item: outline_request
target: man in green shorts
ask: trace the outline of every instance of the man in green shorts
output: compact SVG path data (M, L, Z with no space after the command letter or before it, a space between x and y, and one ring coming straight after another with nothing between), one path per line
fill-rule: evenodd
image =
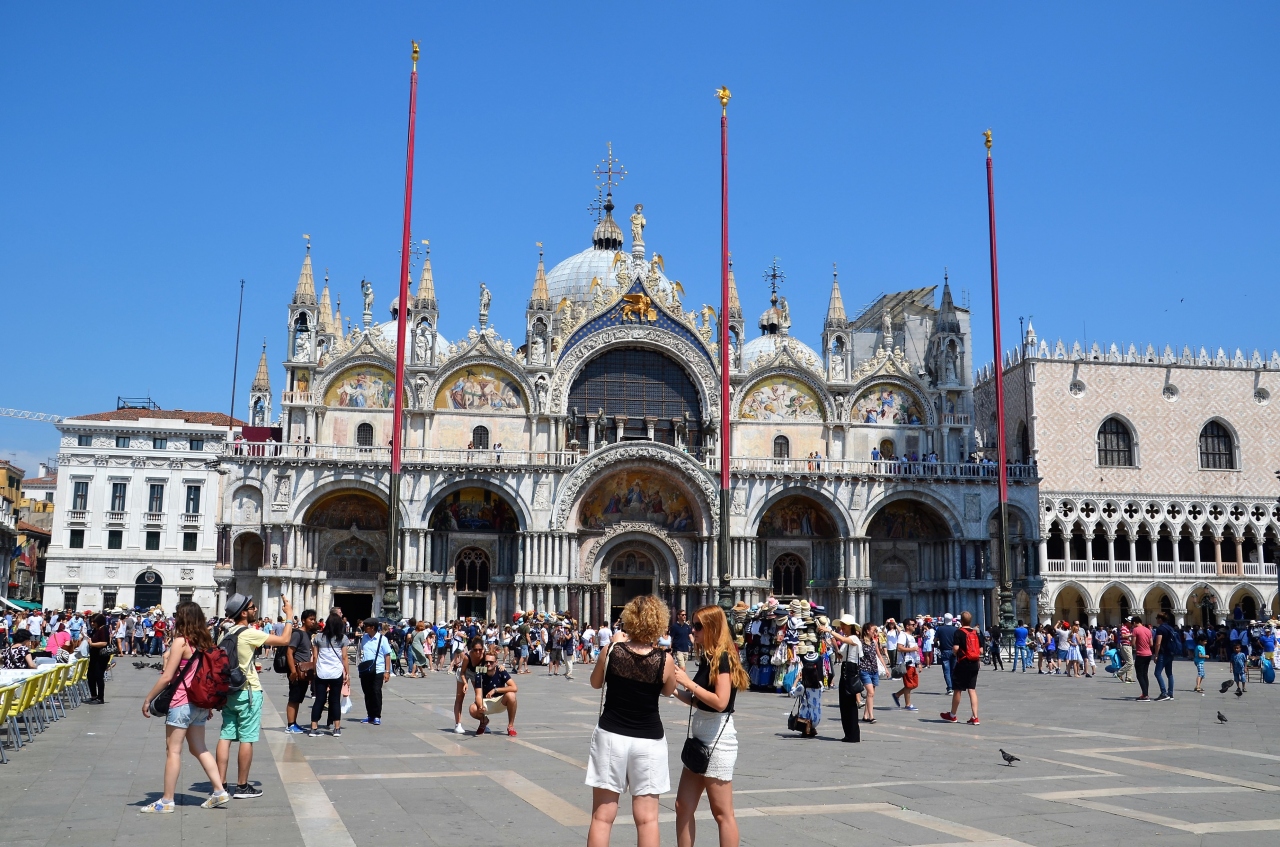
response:
M229 787L234 799L259 798L263 792L248 781L253 755L253 743L258 741L263 703L263 693L256 669L255 654L262 647L288 646L292 637L292 608L287 598L281 597L282 613L286 622L282 634L276 635L249 626L258 619L258 607L250 597L237 593L226 600L224 614L232 620L224 636L238 632L236 661L246 681L242 689L230 693L222 712L222 727L216 753L216 759L222 781L226 784L231 742L238 742L238 783Z

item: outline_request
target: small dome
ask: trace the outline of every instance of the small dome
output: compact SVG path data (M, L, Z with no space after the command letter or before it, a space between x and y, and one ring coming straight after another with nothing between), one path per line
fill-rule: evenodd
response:
M806 362L811 361L820 363L822 359L814 350L794 337L777 334L765 334L749 341L742 349L741 364L742 370L747 370L757 361L771 358L781 347L786 346L790 347L792 353L799 359Z

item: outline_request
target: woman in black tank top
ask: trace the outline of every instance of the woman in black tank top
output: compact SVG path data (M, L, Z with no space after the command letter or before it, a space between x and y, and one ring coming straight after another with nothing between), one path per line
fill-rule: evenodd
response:
M651 594L630 600L622 613L622 624L601 661L592 668L591 687L604 689L599 722L592 736L586 783L594 788L592 816L587 847L607 847L621 794L630 792L639 847L658 847L660 836L658 826L659 796L670 791L667 747L658 704L658 695L671 696L675 690L674 664L669 655L656 647L657 639L667 630L668 616L666 606Z

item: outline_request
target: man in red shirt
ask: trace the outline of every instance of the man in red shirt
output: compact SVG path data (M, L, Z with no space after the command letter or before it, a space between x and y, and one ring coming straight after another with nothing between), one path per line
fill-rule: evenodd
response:
M1118 649L1121 661L1121 667L1117 675L1122 682L1129 684L1133 683L1134 658L1133 654L1130 628L1127 619L1122 621L1118 632L1119 638Z
M1151 702L1148 696L1149 682L1149 671L1152 660L1152 647L1153 637L1152 630L1145 625L1138 617L1134 616L1131 636L1134 658L1134 662L1141 691L1141 695L1136 699L1141 702Z

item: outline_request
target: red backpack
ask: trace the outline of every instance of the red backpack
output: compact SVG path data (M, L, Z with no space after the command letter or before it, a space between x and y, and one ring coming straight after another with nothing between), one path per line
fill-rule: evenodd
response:
M981 646L977 631L962 627L956 633L957 643L960 648L956 655L959 660L981 660Z
M193 658L197 665L188 678L187 687L187 696L190 703L196 707L219 710L225 706L230 690L230 664L228 654L220 648L198 650Z

